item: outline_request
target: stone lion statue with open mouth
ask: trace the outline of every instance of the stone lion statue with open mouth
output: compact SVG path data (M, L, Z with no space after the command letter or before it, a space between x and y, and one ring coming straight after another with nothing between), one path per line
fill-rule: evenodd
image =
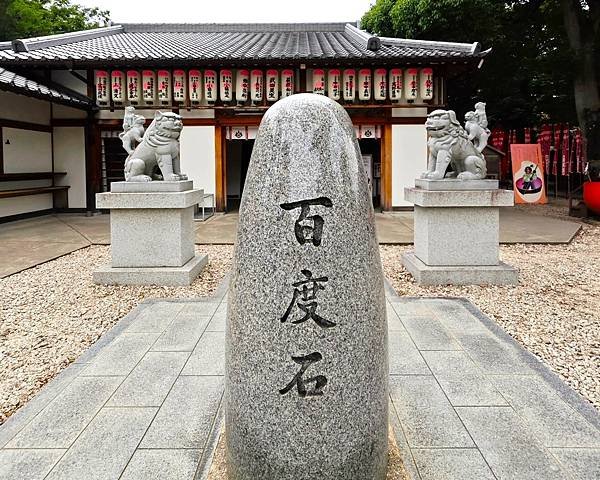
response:
M429 137L428 141L429 153L427 171L422 174L420 178L438 180L445 178L456 178L462 180L472 180L485 179L487 174L486 162L482 152L488 139L480 134L476 140L478 145L475 146L467 131L461 126L453 110L435 110L428 115L425 125ZM451 171L446 172L449 165Z
M145 132L141 141L129 155L125 162L125 179L129 182L149 182L153 180L177 181L182 180L187 180L187 176L180 171L180 150L179 139L183 125L180 115L170 112L164 112L157 111L151 124Z

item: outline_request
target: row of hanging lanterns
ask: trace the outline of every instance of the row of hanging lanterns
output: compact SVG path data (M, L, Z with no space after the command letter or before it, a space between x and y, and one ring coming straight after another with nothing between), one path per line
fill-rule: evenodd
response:
M112 71L96 70L95 77L96 101L100 105L128 103L153 105L157 102L162 105L188 102L198 105L204 99L210 106L219 99L223 102L244 104L249 100L254 104L262 103L265 98L268 103L294 94L295 88L294 69L285 69L280 71L273 69L266 70L226 69L219 70L172 70L144 70ZM334 100L355 101L357 92L360 101L383 101L389 98L393 102L399 102L404 99L410 102L419 98L430 101L433 97L433 70L429 68L385 69L313 69L312 74L312 93L327 95Z

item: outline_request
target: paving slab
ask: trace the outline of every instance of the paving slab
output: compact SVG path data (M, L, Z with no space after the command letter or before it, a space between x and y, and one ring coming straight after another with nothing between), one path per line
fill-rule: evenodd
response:
M119 480L193 480L200 458L201 450L191 449L168 449L152 450L138 449L133 456Z
M600 449L572 448L564 448L562 449L550 449L551 453L558 459L560 463L574 475L575 480L583 480L600 479Z
M67 451L63 449L30 449L28 450L0 450L0 479L13 480L43 480L58 461L64 454Z
M221 405L224 386L224 336L227 299L225 284L211 299L149 300L138 306L0 428L0 478L59 478L186 479L205 480L223 421ZM446 479L563 479L587 480L600 478L600 413L466 300L443 298L398 298L388 285L390 392L390 422L411 480Z
M107 408L101 410L48 475L47 480L101 480L119 478L156 413L156 408Z
M203 447L210 434L223 393L224 383L224 378L217 376L181 376L176 381L140 444L140 448L161 448L174 449Z
M446 395L453 406L508 406L507 401L492 383L468 356L465 352L457 351L423 351L422 354L428 366Z
M412 449L413 454L420 474L421 480L496 480L496 479L483 457L477 448L451 449L419 449Z
M432 374L423 376L391 376L389 385L390 395L396 411L403 426L410 448L428 447L443 448L467 448L475 446L469 434L460 420L456 412L439 386Z
M496 477L509 480L566 480L569 476L550 453L523 424L514 410L509 407L457 407L456 410Z

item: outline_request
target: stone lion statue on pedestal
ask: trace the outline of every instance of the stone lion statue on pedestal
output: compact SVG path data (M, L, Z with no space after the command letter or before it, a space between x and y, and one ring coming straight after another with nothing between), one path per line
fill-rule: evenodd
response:
M482 152L486 145L489 137L489 132L485 115L485 104L477 103L476 111L467 113L467 123L469 132L463 128L452 110L435 110L429 114L425 125L429 138L428 142L429 154L427 171L422 174L420 178L437 180L448 178L456 178L460 180L472 180L485 179L487 174L486 162ZM451 170L446 173L448 166Z
M129 154L125 162L125 179L129 182L149 182L153 180L159 180L172 181L187 180L187 176L180 171L180 156L179 139L183 124L180 115L170 112L156 112L154 119L140 140L139 119L144 117L133 113L134 107L128 107L124 121L124 132L120 135L124 146ZM128 119L128 115L134 115ZM137 146L133 147L138 142Z

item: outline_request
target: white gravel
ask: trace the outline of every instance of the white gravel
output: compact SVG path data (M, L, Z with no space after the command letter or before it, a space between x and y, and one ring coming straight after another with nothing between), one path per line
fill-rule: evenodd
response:
M36 394L39 389L75 359L118 321L144 299L162 297L188 298L211 295L230 268L233 251L233 246L199 246L196 250L209 254L209 264L190 287L104 286L94 285L91 280L91 274L95 267L109 263L110 246L92 246L0 280L0 297L2 301L0 311L0 424L10 415Z
M419 286L414 283L411 275L401 266L401 254L412 247L400 246L381 246L385 274L400 296L449 296L466 297L482 311L494 320L528 350L540 358L578 392L600 409L600 225L584 225L582 232L568 245L519 245L501 246L501 260L520 268L520 280L518 286L445 286L441 287Z

